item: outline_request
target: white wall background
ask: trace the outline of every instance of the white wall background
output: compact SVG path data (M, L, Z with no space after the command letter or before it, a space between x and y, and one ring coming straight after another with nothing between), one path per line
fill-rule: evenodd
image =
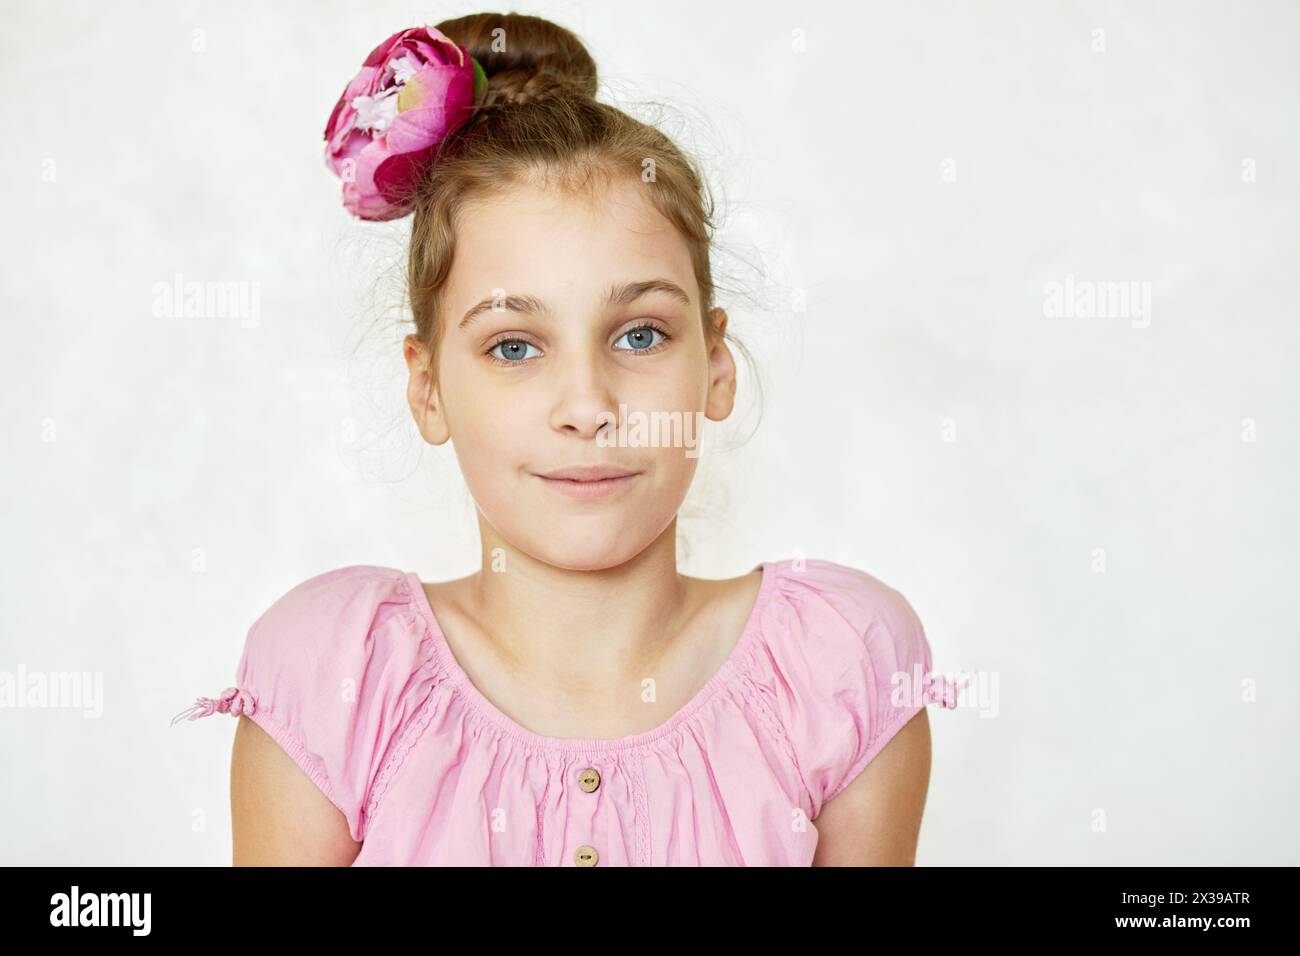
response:
M743 408L689 500L687 573L719 578L798 553L859 565L906 593L927 626L938 669L997 676L997 714L932 708L934 769L918 864L1297 864L1297 531L1297 206L1300 7L1291 2L750 3L520 3L579 32L604 72L605 97L667 102L674 136L703 159L724 204L719 267L734 330L758 355L766 406ZM228 768L234 721L221 715L169 728L172 714L230 684L248 623L289 586L330 567L375 562L446 580L475 568L478 532L451 449L423 447L403 405L399 273L403 228L352 221L322 160L322 128L336 97L372 46L395 29L475 10L466 4L206 2L6 4L0 40L0 157L4 562L0 585L0 670L102 673L103 716L66 709L0 708L0 803L5 864L228 864ZM1149 282L1151 322L1045 315L1044 288L1069 274L1080 280ZM259 290L257 322L154 316L154 285L175 278L250 282Z

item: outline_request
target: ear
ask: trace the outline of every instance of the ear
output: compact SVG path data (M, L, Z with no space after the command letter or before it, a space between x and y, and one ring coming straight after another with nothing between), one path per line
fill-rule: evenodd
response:
M709 314L713 332L705 340L711 343L709 347L709 374L710 378L704 414L711 420L722 421L729 416L734 407L737 384L736 379L736 367L732 354L723 337L726 329L727 315L723 308L713 308Z
M414 333L405 337L403 344L403 354L410 374L407 393L408 402L420 432L425 441L433 445L440 445L446 442L450 436L442 401L436 385L431 391L430 385L434 380L431 351Z

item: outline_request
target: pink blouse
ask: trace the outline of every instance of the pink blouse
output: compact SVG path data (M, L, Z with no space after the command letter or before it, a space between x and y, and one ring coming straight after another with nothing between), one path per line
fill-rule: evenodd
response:
M920 621L905 597L868 573L825 560L763 562L760 591L742 635L725 663L685 706L654 730L617 739L545 737L531 732L504 714L474 686L451 653L416 573L380 566L348 566L307 579L276 600L249 628L234 687L177 715L191 720L216 712L246 715L271 735L346 818L352 837L363 844L353 865L533 865L537 866L810 865L818 839L815 821L823 806L854 779L910 718L931 702L956 707L956 686L931 673L931 651Z

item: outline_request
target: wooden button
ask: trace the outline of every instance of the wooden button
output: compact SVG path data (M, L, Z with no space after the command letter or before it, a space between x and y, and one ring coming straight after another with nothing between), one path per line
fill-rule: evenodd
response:
M596 849L589 845L582 845L575 850L574 859L577 866L584 867L592 867L597 864L598 856Z
M587 768L579 773L578 782L580 787L585 793L590 793L596 790L600 784L600 777L597 771L592 768Z

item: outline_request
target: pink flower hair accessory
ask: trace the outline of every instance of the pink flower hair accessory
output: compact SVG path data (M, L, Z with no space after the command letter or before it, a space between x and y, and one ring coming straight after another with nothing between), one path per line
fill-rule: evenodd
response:
M398 218L410 212L412 193L440 143L473 115L486 93L488 79L479 61L433 26L407 28L390 36L370 53L333 108L324 132L326 165L342 180L343 205L360 219L380 221Z

